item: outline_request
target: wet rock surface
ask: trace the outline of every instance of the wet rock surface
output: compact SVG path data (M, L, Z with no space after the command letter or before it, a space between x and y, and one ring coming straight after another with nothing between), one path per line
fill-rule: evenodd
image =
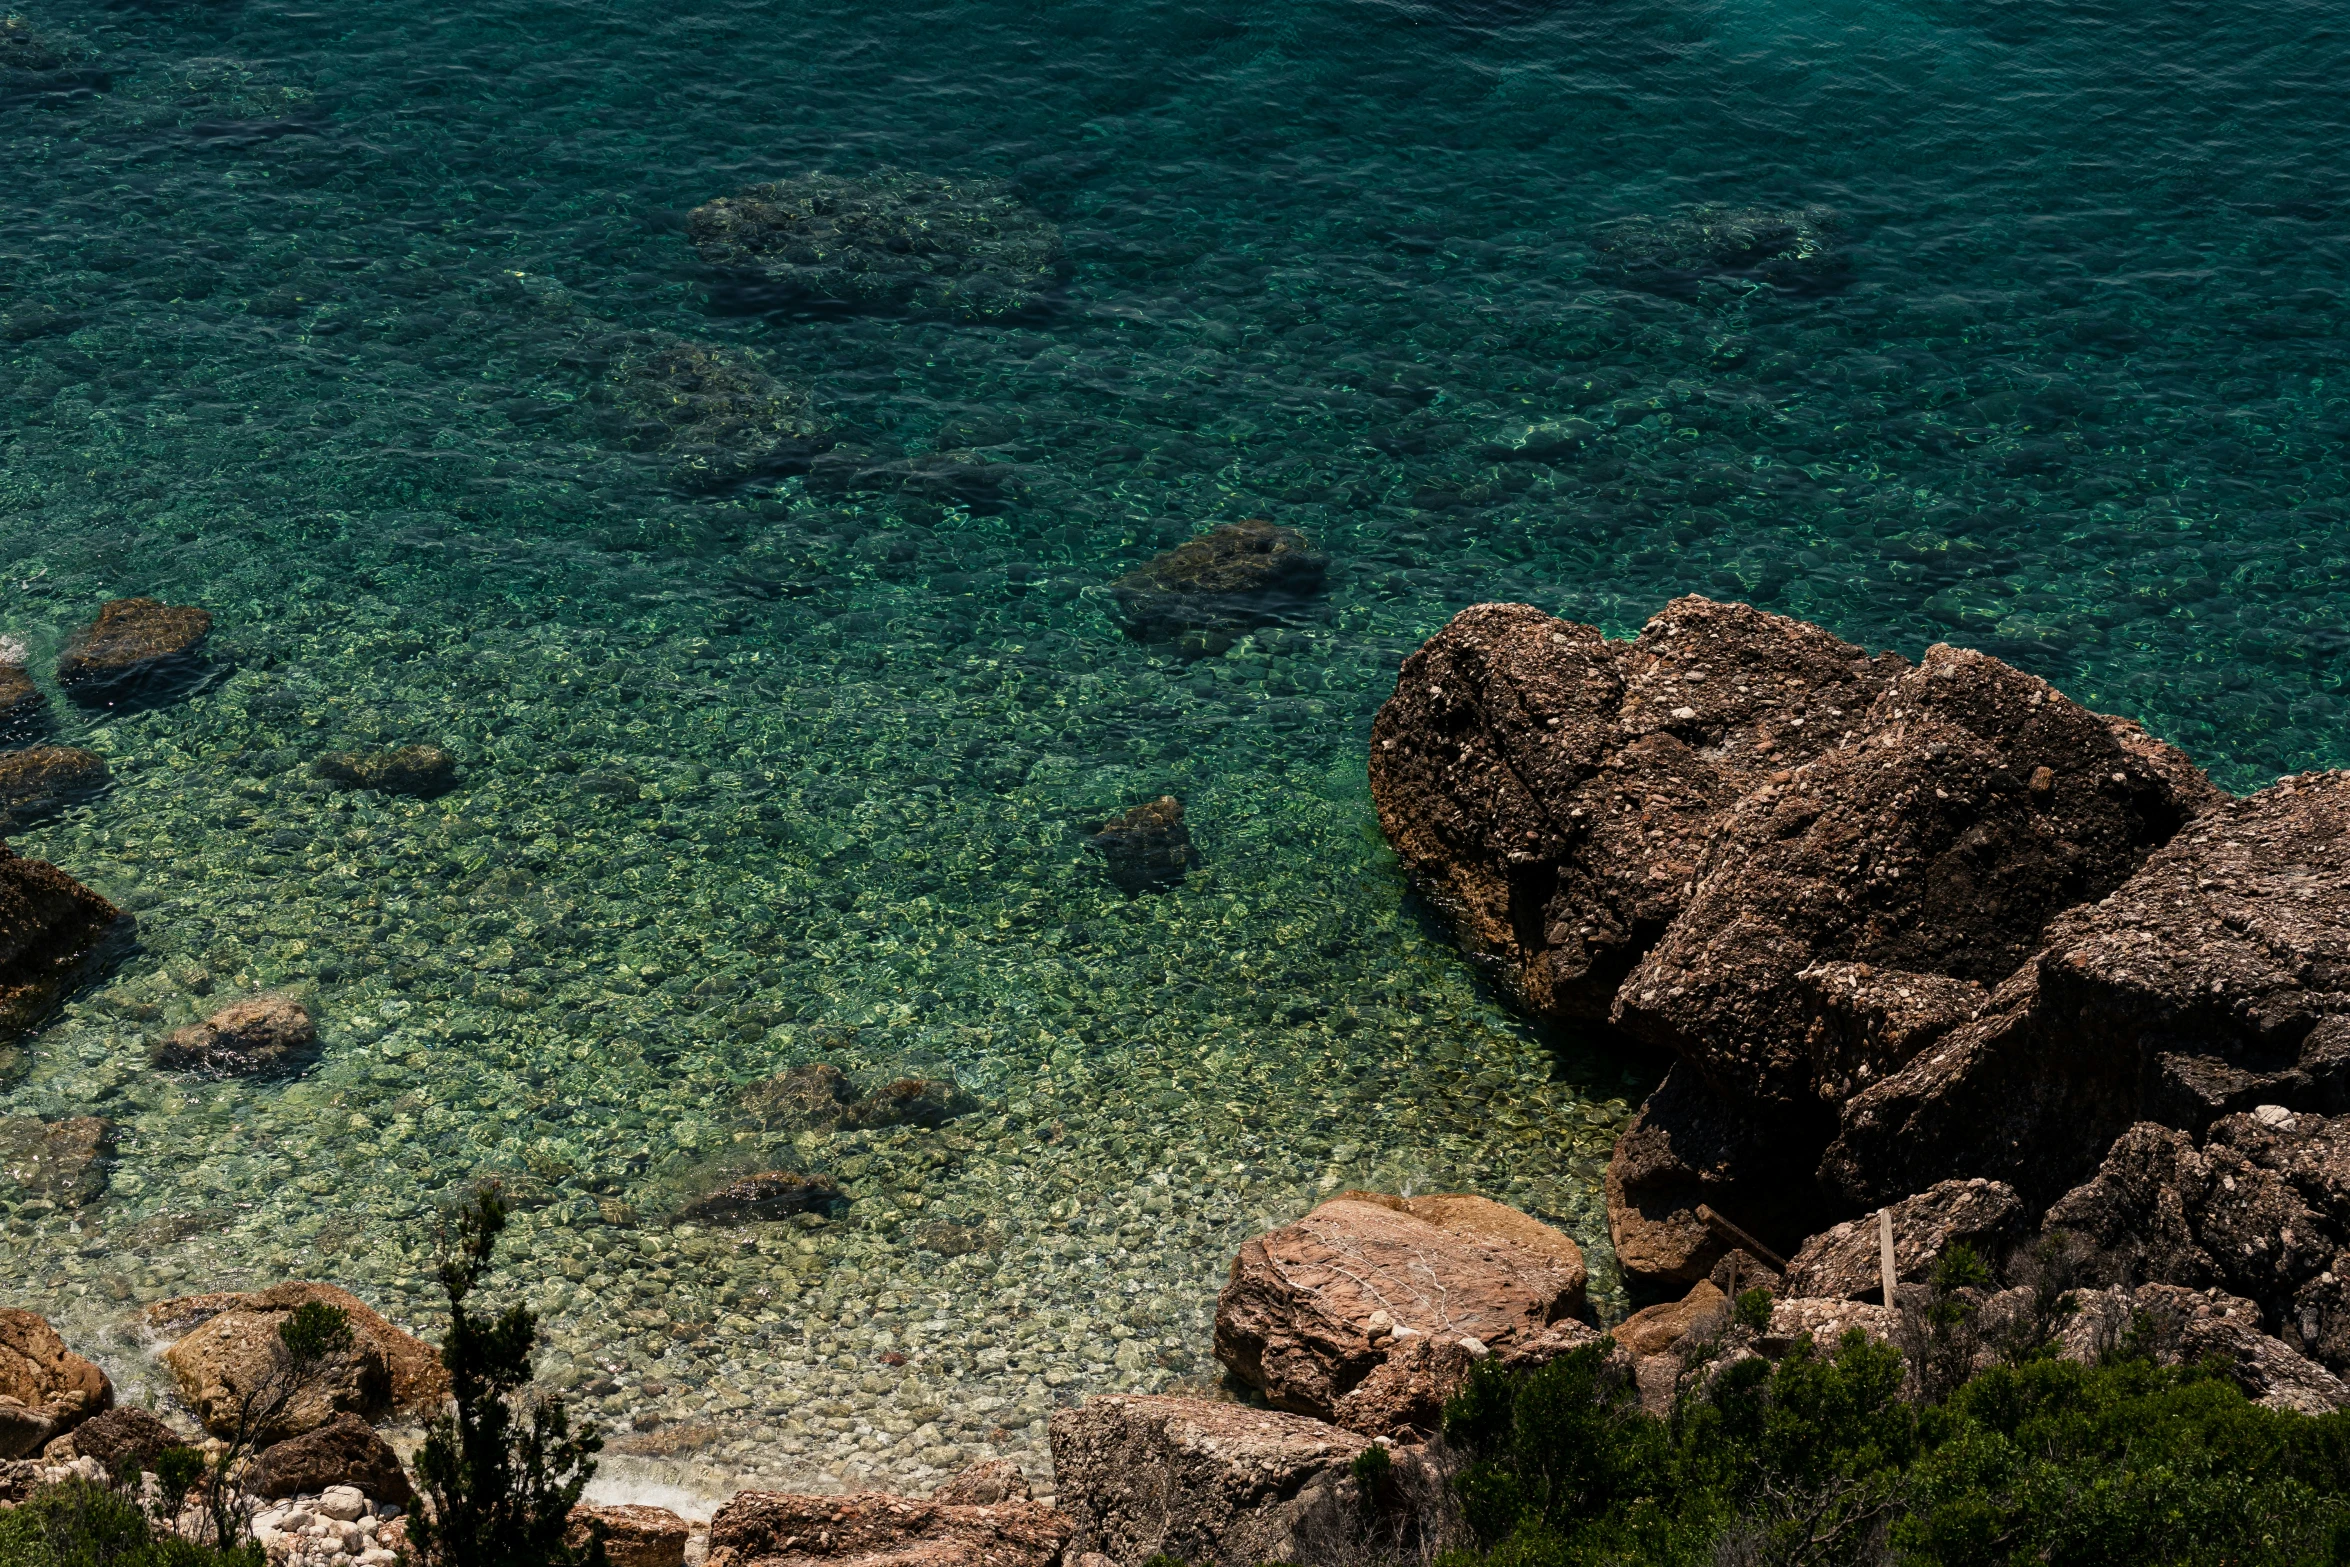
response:
M869 1492L827 1497L745 1490L735 1496L711 1519L709 1567L788 1567L818 1561L854 1564L902 1563L909 1567L1056 1567L1074 1529L1070 1518L1033 1501L1011 1501L992 1506L962 1505Z
M44 1015L70 987L86 974L88 960L102 959L119 929L128 924L122 911L51 864L21 857L0 843L0 1033L20 1032Z
M113 1124L101 1117L79 1116L52 1121L30 1116L0 1116L0 1181L11 1183L18 1199L49 1203L62 1210L74 1210L97 1201L104 1194L115 1135Z
M1061 241L1054 225L999 184L884 170L864 179L820 173L763 184L695 208L686 221L688 234L705 263L758 278L783 304L898 309L967 321L1020 315L1039 308L1056 285Z
M111 1406L113 1399L112 1383L98 1366L71 1351L49 1323L32 1312L0 1307L0 1458L15 1459L37 1454L50 1441Z
M157 1066L215 1076L261 1075L293 1070L304 1062L317 1042L317 1029L307 1010L295 999L279 994L242 999L218 1010L202 1022L176 1031L161 1042L155 1057Z
M9 833L45 820L68 807L94 799L112 782L106 762L98 753L80 748L44 746L0 753L0 833Z
M22 662L10 662L0 649L0 741L21 740L37 732L46 716L46 702ZM22 651L17 649L16 657L22 659Z
M761 1172L736 1179L688 1203L680 1212L681 1219L714 1224L735 1224L768 1221L804 1213L829 1213L847 1201L836 1182L830 1176L783 1172Z
M1132 893L1177 884L1200 860L1184 822L1184 804L1172 795L1146 802L1093 827L1087 835L1088 846L1103 856L1113 883Z
M288 1405L274 1435L281 1439L315 1429L346 1412L369 1420L396 1411L430 1415L445 1395L447 1379L436 1351L388 1322L349 1292L332 1285L294 1281L257 1292L197 1295L159 1302L144 1313L147 1327L160 1334L181 1334L160 1356L190 1408L216 1435L234 1421L238 1400L270 1374L278 1354L278 1329L298 1307L311 1301L333 1306L347 1313L353 1341L349 1351L328 1364L319 1380Z
M1303 616L1323 587L1330 563L1299 531L1258 518L1221 525L1158 556L1112 582L1110 590L1131 635L1147 643L1185 641L1188 651L1220 653L1248 632Z
M1124 1567L1163 1557L1214 1567L1257 1567L1258 1563L1308 1559L1307 1548L1334 1513L1355 1501L1348 1466L1373 1443L1361 1434L1299 1415L1181 1397L1112 1395L1054 1413L1049 1440L1058 1499L1074 1525L1071 1553L1097 1553Z
M1214 1346L1218 1360L1275 1406L1381 1436L1428 1430L1450 1391L1423 1352L1431 1340L1504 1354L1531 1343L1581 1304L1587 1275L1575 1243L1518 1214L1499 1220L1484 1199L1391 1197L1350 1193L1322 1204L1296 1223L1250 1240L1241 1247L1218 1303Z
M204 646L212 626L212 614L197 606L170 606L151 598L130 598L105 603L95 621L74 636L62 654L56 671L59 683L79 704L100 706L173 694L201 674Z
M1634 286L1682 294L1709 280L1760 282L1792 291L1816 291L1838 282L1848 268L1832 242L1840 220L1832 210L1817 206L1789 209L1742 208L1706 203L1672 214L1627 217L1602 227L1592 246L1601 269Z
M458 783L456 758L444 748L427 743L372 753L344 752L322 755L312 763L313 775L344 788L372 790L421 798L433 798L448 792Z
M266 1447L255 1461L246 1485L256 1495L271 1499L323 1492L334 1486L352 1486L374 1501L406 1507L414 1498L414 1490L395 1451L360 1415L342 1411L317 1428Z
M1947 1181L1891 1206L1896 1285L1928 1281L1937 1262L1955 1245L1966 1245L1983 1258L2000 1259L2024 1233L2029 1218L2023 1201L2005 1184L1979 1179ZM1811 1237L1789 1261L1780 1289L1791 1296L1883 1301L1880 1213L1872 1212Z
M745 350L658 333L630 334L613 355L603 390L612 405L619 430L634 444L663 453L674 481L689 489L715 489L753 477L807 472L811 459L834 444L831 429L806 388L779 380Z

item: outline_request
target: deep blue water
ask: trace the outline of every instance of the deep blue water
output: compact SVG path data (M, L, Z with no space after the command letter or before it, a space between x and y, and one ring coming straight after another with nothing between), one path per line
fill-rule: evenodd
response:
M21 1048L0 1111L106 1115L122 1129L109 1190L79 1213L12 1208L13 1297L104 1338L143 1300L220 1281L331 1275L426 1327L431 1206L478 1172L538 1183L516 1255L558 1338L551 1372L615 1425L663 1411L637 1456L705 1489L745 1472L812 1485L919 1478L987 1449L1036 1458L1043 1410L1090 1390L1206 1379L1205 1318L1232 1242L1342 1183L1469 1187L1521 1203L1576 1233L1617 1310L1595 1180L1639 1070L1512 1021L1417 915L1378 842L1361 773L1363 736L1401 655L1465 603L1515 597L1626 634L1675 593L1740 597L1910 654L1939 638L1987 648L2179 743L2232 789L2350 759L2346 722L2345 47L2338 16L2313 4L1769 3L678 5L49 3L26 13L62 63L0 76L0 515L10 633L44 658L108 596L150 592L216 612L217 680L183 703L95 723L58 705L58 737L108 752L115 792L17 840L140 910L140 958ZM891 169L1003 181L1060 228L1067 275L1043 311L993 323L766 307L695 256L685 212L761 179ZM648 330L752 354L858 439L911 452L977 448L1018 475L999 504L811 493L794 477L695 491L612 423L585 340ZM1109 614L1108 580L1212 522L1259 514L1304 529L1334 561L1326 612L1198 663L1135 647ZM1801 285L1612 271L1601 237L1702 204L1833 211L1837 266ZM817 1058L856 1076L955 1075L986 1107L943 1134L760 1139L730 1109L736 1085ZM299 988L324 1020L325 1056L299 1083L191 1084L145 1066L155 1034L258 986ZM743 1163L836 1172L855 1201L823 1231L677 1232L678 1192ZM1205 864L1182 889L1130 899L1108 884L1077 829L1165 789L1185 796ZM304 770L317 751L430 739L460 752L468 786L432 804L318 792ZM1581 442L1552 463L1495 461L1528 427L1577 419Z

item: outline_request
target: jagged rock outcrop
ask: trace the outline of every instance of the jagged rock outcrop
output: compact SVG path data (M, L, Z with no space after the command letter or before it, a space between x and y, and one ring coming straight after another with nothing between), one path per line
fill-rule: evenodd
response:
M1996 1265L2025 1231L2029 1216L2019 1195L2002 1183L1979 1179L1946 1181L1891 1206L1896 1285L1928 1282L1936 1264L1954 1245L1969 1245L1987 1265ZM1790 1260L1780 1288L1789 1296L1877 1301L1883 1304L1880 1224L1882 1209L1813 1235Z
M286 1407L269 1435L278 1440L321 1427L341 1412L375 1420L395 1410L424 1416L437 1412L447 1392L447 1376L436 1351L390 1323L347 1291L324 1283L288 1282L258 1292L209 1294L169 1299L149 1307L143 1319L152 1332L181 1335L160 1355L189 1406L210 1431L225 1436L234 1426L240 1401L272 1374L280 1356L279 1329L299 1306L313 1301L345 1312L353 1336L349 1350L324 1364L321 1374Z
M2271 1408L2315 1415L2350 1407L2350 1388L2332 1372L2265 1331L2258 1305L2215 1289L2197 1290L2171 1285L2153 1284L2082 1292L2060 1332L2061 1353L2090 1364L2126 1341L2164 1365L2196 1364L2216 1360L2251 1399Z
M29 1311L0 1307L0 1459L20 1459L39 1453L49 1441L71 1430L90 1417L110 1408L114 1397L111 1381L97 1365L70 1350L48 1321Z
M38 1021L131 926L128 917L106 900L47 862L24 859L0 842L0 1037L22 1031Z
M1244 1242L1232 1265L1216 1314L1215 1354L1227 1368L1279 1407L1378 1436L1429 1433L1469 1359L1491 1352L1509 1355L1532 1346L1581 1306L1587 1270L1574 1241L1522 1214L1480 1198L1448 1195L1413 1198L1351 1192L1325 1202L1296 1223Z

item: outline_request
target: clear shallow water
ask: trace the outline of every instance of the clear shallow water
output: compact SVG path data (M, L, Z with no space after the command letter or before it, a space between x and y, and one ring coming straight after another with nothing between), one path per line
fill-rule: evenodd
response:
M105 1114L123 1129L109 1193L78 1219L11 1210L6 1293L141 1362L120 1326L145 1299L285 1276L331 1276L431 1332L430 1209L454 1184L498 1172L528 1198L513 1274L549 1315L549 1368L665 1480L911 1485L986 1451L1040 1464L1043 1414L1088 1390L1202 1383L1212 1295L1237 1239L1344 1183L1480 1189L1555 1219L1585 1242L1616 1310L1596 1181L1638 1071L1512 1021L1418 916L1378 842L1360 767L1364 732L1402 653L1469 601L1519 597L1626 634L1674 592L1743 597L1906 652L1940 637L1989 648L2181 743L2231 788L2344 760L2345 530L2341 40L2316 6L1375 4L1263 7L387 5L350 15L256 4L38 8L106 89L0 99L0 524L10 633L44 658L108 596L146 591L215 611L221 678L182 704L58 731L113 758L114 793L15 840L140 910L143 953L20 1051L0 1111ZM1010 179L1061 227L1071 278L1050 313L993 326L750 311L694 258L682 213L761 178L885 166ZM609 327L743 348L868 438L916 451L982 446L1020 471L1023 498L994 512L772 483L692 495L609 431L577 344ZM1107 616L1106 581L1211 522L1262 513L1307 530L1334 558L1327 617L1194 665L1136 649ZM1627 289L1594 271L1599 225L1701 202L1837 209L1849 280L1828 292ZM736 1086L813 1059L858 1078L952 1073L986 1105L941 1133L762 1134L732 1109ZM296 986L324 1020L324 1059L296 1083L192 1084L144 1065L153 1038L245 988ZM1129 900L1085 853L1076 828L1167 789L1184 796L1206 865L1179 891ZM855 1201L828 1227L671 1228L681 1192L747 1165L833 1172ZM312 755L421 740L459 752L467 786L427 804L313 791ZM1494 465L1482 450L1531 419L1590 422L1577 460Z

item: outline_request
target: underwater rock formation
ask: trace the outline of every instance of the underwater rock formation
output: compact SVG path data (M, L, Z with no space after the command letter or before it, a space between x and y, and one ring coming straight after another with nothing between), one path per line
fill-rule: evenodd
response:
M1103 855L1112 882L1132 894L1180 883L1187 871L1199 865L1199 857L1184 823L1184 806L1180 799L1170 794L1137 806L1088 830L1087 845Z
M12 1183L26 1200L46 1200L65 1210L86 1206L104 1193L114 1137L113 1123L99 1117L79 1116L52 1121L20 1115L0 1117L0 1179Z
M250 1293L215 1293L176 1298L149 1306L142 1320L157 1335L180 1335L161 1355L193 1413L216 1435L233 1429L240 1399L272 1371L280 1327L301 1305L317 1302L345 1311L352 1333L350 1350L325 1365L318 1380L287 1406L271 1437L279 1440L318 1428L345 1411L372 1420L396 1411L422 1417L437 1413L449 1387L438 1352L391 1324L347 1291L328 1284L295 1281Z
M104 706L128 699L167 694L200 672L202 651L213 621L209 612L199 607L166 605L151 598L114 600L103 606L96 620L70 640L56 667L59 685L84 706Z
M316 1026L302 1004L284 995L266 995L233 1002L201 1022L175 1031L157 1049L155 1065L213 1076L255 1076L285 1071L299 1065L317 1041Z
M57 70L65 64L66 56L58 46L36 31L29 19L13 14L0 14L0 71L47 72Z
M1220 653L1252 630L1296 617L1323 588L1329 562L1297 531L1259 518L1223 524L1160 555L1110 584L1129 634L1146 644L1183 639L1189 652Z
M1704 204L1673 214L1632 216L1604 225L1593 242L1599 270L1627 284L1663 293L1686 293L1708 279L1757 282L1794 291L1816 291L1840 281L1848 265L1832 244L1838 215L1824 207L1772 210Z
M15 1459L38 1453L46 1443L112 1406L114 1394L110 1380L98 1366L72 1351L46 1320L29 1311L0 1307L0 1459Z
M679 1212L679 1219L716 1224L758 1222L812 1212L827 1213L847 1201L836 1182L830 1176L774 1171L749 1175L736 1179L686 1204Z
M805 1063L742 1089L740 1100L753 1119L770 1128L796 1126L816 1130L867 1130L909 1125L933 1128L980 1108L978 1100L952 1081L917 1078L892 1079L862 1096L844 1073L829 1063Z
M456 787L456 758L443 748L429 744L418 744L380 753L331 753L318 757L311 766L314 776L348 789L367 789L422 798L433 798Z
M98 753L80 748L44 746L0 753L0 833L13 833L100 794L112 781L106 761Z
M940 504L960 504L979 514L999 510L1021 498L1026 488L1019 464L985 459L973 451L951 450L903 456L866 446L838 446L811 460L805 485L810 494L844 496L855 493L901 494Z
M22 662L0 657L0 741L19 739L37 730L45 716L46 703ZM16 659L23 658L21 648L13 649Z
M47 862L24 859L0 843L0 1034L22 1031L38 1021L112 944L110 938L131 928L128 915Z
M834 444L829 425L816 410L809 390L777 379L746 351L659 333L630 333L612 356L602 390L634 444L667 455L673 481L689 489L715 489L753 477L806 472L811 459Z
M687 220L688 234L705 263L758 278L776 293L780 302L801 305L898 309L962 320L986 320L1038 309L1057 282L1060 242L1058 228L999 184L885 170L864 179L819 173L763 184L695 208Z

